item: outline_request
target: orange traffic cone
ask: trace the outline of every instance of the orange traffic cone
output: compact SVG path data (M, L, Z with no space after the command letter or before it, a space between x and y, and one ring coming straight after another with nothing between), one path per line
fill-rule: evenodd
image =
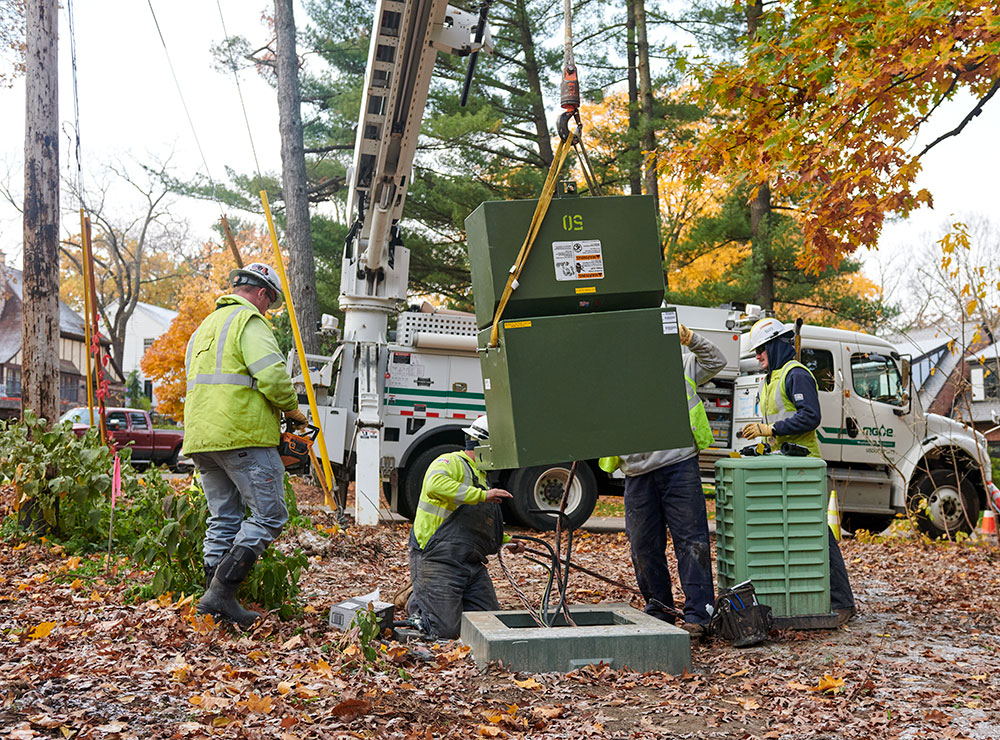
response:
M994 513L989 507L984 511L980 528L980 532L985 535L997 535L997 525Z

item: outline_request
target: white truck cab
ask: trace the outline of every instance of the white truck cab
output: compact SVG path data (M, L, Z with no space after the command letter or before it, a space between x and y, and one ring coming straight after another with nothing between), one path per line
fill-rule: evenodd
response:
M817 379L822 418L818 433L821 453L828 465L829 487L835 491L848 528L883 529L896 514L914 513L921 528L932 536L973 530L986 503L991 474L985 436L949 418L924 412L910 384L909 361L885 340L859 332L806 325L801 328L801 360ZM765 380L743 334L738 363L729 363L702 396L708 409L718 387L733 382L731 444L702 452L703 469L711 468L718 456L751 444L737 435L746 423L761 420L760 391ZM736 323L728 309L679 309L680 322L716 341L730 342Z

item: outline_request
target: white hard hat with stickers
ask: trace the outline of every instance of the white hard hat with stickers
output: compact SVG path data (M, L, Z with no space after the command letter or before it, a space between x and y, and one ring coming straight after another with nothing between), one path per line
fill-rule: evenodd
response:
M758 321L753 325L750 331L750 349L756 352L768 342L776 338L785 336L790 337L794 334L794 329L773 318L766 318Z
M481 442L488 442L489 438L489 433L487 416L483 415L478 418L468 427L463 429L463 432L471 438Z
M229 274L229 278L233 286L246 285L256 285L268 288L275 292L276 296L268 308L273 309L281 305L283 298L283 294L280 277L275 269L264 263L251 263L245 267L232 270Z

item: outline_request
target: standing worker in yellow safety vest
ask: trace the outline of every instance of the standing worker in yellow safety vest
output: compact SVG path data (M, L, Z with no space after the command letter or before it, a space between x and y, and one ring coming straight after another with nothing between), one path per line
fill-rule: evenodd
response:
M816 429L820 426L821 412L816 379L807 367L795 359L794 330L773 318L765 318L755 323L750 332L750 344L761 367L767 374L759 399L759 405L764 419L764 423L752 422L743 427L742 436L747 439L774 437L777 444L790 443L806 447L811 457L821 457ZM839 615L839 624L844 624L856 614L855 602L843 557L832 531L829 531L830 596L832 609Z
M678 572L685 598L681 626L694 637L704 637L710 617L708 607L714 604L714 585L711 569L711 550L705 502L697 454L710 445L714 439L704 406L697 393L697 386L708 381L726 366L725 357L715 344L680 324L680 342L691 351L684 356L684 389L688 402L688 420L692 433L691 444L684 448L600 458L599 467L610 473L619 467L626 476L624 497L626 530L637 582L646 601L645 612L665 621L673 621L674 600L665 551L668 528L678 564Z
M284 499L284 468L278 453L281 412L296 425L307 421L297 405L297 395L272 331L263 314L281 304L282 290L277 272L267 264L255 263L231 272L232 292L217 299L215 310L199 325L187 345L184 454L190 455L200 474L210 514L202 551L207 589L196 610L247 628L261 615L241 607L235 595L259 556L280 533L288 517Z
M500 609L494 587L486 567L488 555L497 553L502 545L511 539L504 534L500 502L512 496L506 490L488 487L484 474L476 465L476 446L489 440L488 419L482 415L464 430L466 437L465 450L442 454L432 462L425 475L410 539L410 572L413 590L407 604L407 610L411 617L417 617L422 631L432 636L450 639L459 637L462 611L489 611ZM521 550L521 543L516 541L508 546L513 553Z

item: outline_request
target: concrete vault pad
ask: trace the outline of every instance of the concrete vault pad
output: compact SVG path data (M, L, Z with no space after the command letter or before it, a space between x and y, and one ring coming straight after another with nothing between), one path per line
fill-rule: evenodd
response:
M508 670L539 673L550 672L567 672L588 664L604 663L615 669L629 668L638 672L656 670L677 674L690 667L690 636L683 630L622 603L572 606L570 610L577 627L567 626L563 617L553 628L538 628L527 611L465 612L462 617L461 640L471 648L476 664L481 666L491 661L501 661Z

